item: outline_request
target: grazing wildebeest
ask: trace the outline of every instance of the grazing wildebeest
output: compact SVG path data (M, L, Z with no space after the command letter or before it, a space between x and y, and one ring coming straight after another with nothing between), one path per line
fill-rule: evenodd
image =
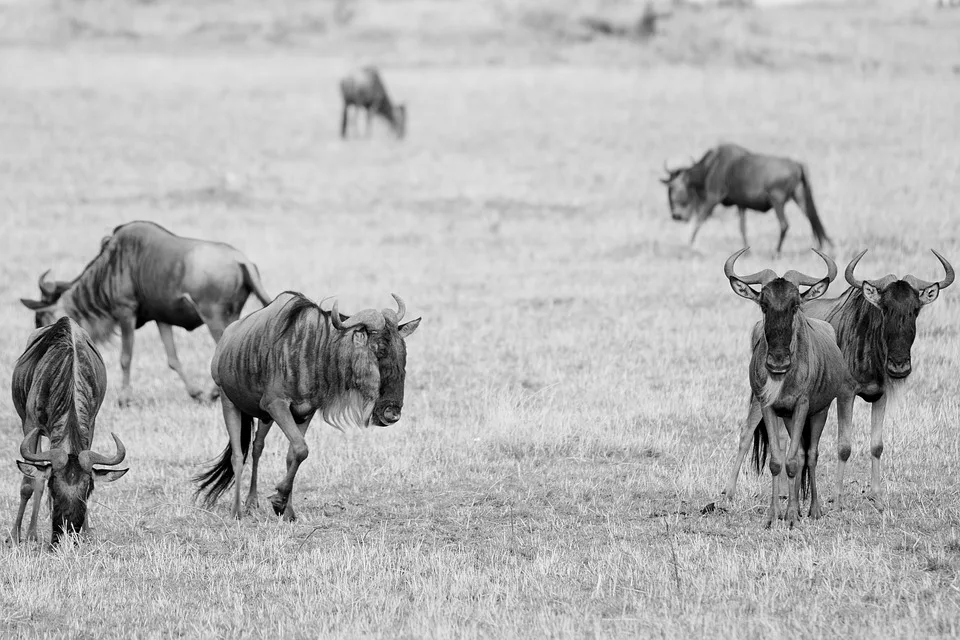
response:
M670 209L673 219L683 221L694 220L690 240L691 247L700 228L718 204L737 207L743 246L747 246L745 214L747 209L764 213L774 208L780 225L780 236L776 251L779 255L789 226L784 210L785 204L792 198L809 218L817 247L822 249L824 241L833 245L826 233L816 208L806 168L803 164L790 159L757 154L735 144L722 144L707 151L701 159L690 166L671 170L665 166L668 175L660 180L667 186Z
M871 488L869 497L880 511L884 509L883 493L880 478L884 420L890 391L912 373L911 348L916 336L916 319L922 307L936 300L940 291L954 282L955 272L951 264L937 252L933 252L945 270L945 278L938 282L928 282L909 275L900 280L891 274L876 280L861 281L854 276L856 266L867 250L863 250L846 266L845 277L850 287L837 298L818 300L803 304L801 310L806 316L830 322L835 331L837 341L847 367L857 384L857 395L871 405ZM723 494L730 499L735 493L740 469L748 449L750 435L760 417L759 402L753 396L747 418L742 428L738 457ZM845 465L851 453L850 435L844 424L840 424L838 436L838 461L835 505L840 509Z
M808 317L800 311L800 304L823 295L837 272L835 263L827 256L817 251L829 268L826 278L815 278L792 270L780 277L768 268L752 275L738 276L734 269L735 261L748 249L744 248L730 256L724 266L724 272L736 294L758 303L763 314L763 320L755 325L751 336L752 354L749 370L750 387L754 396L760 399L762 419L754 431L754 461L759 472L769 448L771 473L773 478L771 502L764 524L769 527L779 514L778 476L785 463L777 431L779 418L787 423L790 439L786 455L786 472L791 481L786 516L789 527L795 526L799 517L799 492L801 484L810 494L810 517L819 518L822 514L816 479L819 440L833 400L837 398L839 421L848 427L852 414L852 405L856 385L844 362L831 325L826 322ZM760 292L753 289L750 284L761 284ZM808 287L804 293L800 293L800 286Z
M122 406L131 402L130 375L135 330L151 320L156 322L170 367L179 375L192 398L200 398L203 392L184 372L175 348L172 327L179 326L191 331L205 323L216 342L226 326L237 319L251 291L265 306L271 299L262 286L256 266L240 252L228 244L181 237L152 222L136 221L116 227L112 235L102 239L100 252L72 282L53 282L46 279L47 272L40 276L41 300L20 299L23 304L36 312L36 327L44 326L65 315L77 321L98 344L108 340L119 324L122 342L121 366L123 375L119 401Z
M403 138L406 130L406 108L404 104L394 105L391 101L377 69L371 65L356 70L341 79L340 86L343 102L341 137L346 139L351 110L365 109L366 113L366 134L370 135L373 115L380 115L389 123L395 135L399 138Z
M21 461L16 462L24 477L21 483L19 508L11 533L14 544L19 542L22 522L27 504L33 496L34 501L27 539L37 539L37 520L45 480L49 485L52 515L52 545L56 545L64 533L82 531L87 528L87 502L94 489L94 479L110 482L124 475L128 469L110 470L95 468L94 465L112 466L124 461L125 449L119 438L113 433L117 453L109 457L91 450L95 428L95 420L105 394L106 372L101 356L87 334L76 322L64 317L53 324L36 331L30 336L26 349L15 364L12 380L12 393L15 408L21 420L24 437L20 446ZM40 435L50 439L50 450L40 451Z
M205 504L210 507L236 478L233 516L240 518L240 477L251 440L254 417L259 420L253 451L251 484L246 509L257 507L257 468L266 435L275 420L290 441L287 457L287 472L270 501L276 514L287 520L295 519L291 496L295 474L309 453L304 437L313 415L319 410L325 421L340 430L348 426L390 426L399 420L403 403L406 355L405 340L418 328L420 318L399 325L406 311L403 301L395 295L398 311L367 309L348 317L339 313L337 303L327 312L297 292L284 292L266 307L229 326L217 347L210 367L215 381L221 388L220 401L230 441L216 465L194 479L198 482L197 496L206 491Z

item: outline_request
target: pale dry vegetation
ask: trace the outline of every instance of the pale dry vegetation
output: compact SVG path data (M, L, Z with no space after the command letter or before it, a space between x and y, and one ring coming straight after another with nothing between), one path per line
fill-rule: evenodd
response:
M939 277L931 246L960 264L956 217L960 88L951 74L883 67L867 76L854 67L788 68L600 65L611 43L596 43L592 64L422 65L418 48L383 62L390 91L411 105L410 136L399 144L381 127L371 140L339 141L336 80L349 62L371 56L359 46L327 58L298 49L223 50L196 42L174 53L157 46L83 41L65 49L7 48L0 66L0 168L5 178L0 243L0 381L7 381L33 321L16 299L34 296L38 273L50 266L61 280L77 274L113 226L134 219L151 219L181 234L232 242L258 264L270 293L293 288L316 298L337 294L344 309L387 303L393 290L425 321L409 342L405 417L400 426L342 435L317 420L307 438L312 450L293 493L300 521L283 525L263 510L236 524L223 503L210 513L193 506L190 478L227 443L218 406L192 404L166 364L153 326L138 331L134 365L135 407L117 409L118 345L103 349L113 383L98 424L98 446L115 430L128 445L129 475L94 494L92 540L51 553L30 546L0 550L0 636L442 637L589 636L855 637L956 636L960 629L960 519L956 478L960 289L950 288L921 315L906 403L888 421L885 476L890 510L880 515L860 493L868 480L867 409L858 403L849 508L794 530L759 530L767 483L745 474L739 496L725 510L701 516L701 508L717 498L734 452L736 431L746 406L746 337L759 312L731 293L720 266L739 241L734 214L722 211L702 230L697 252L686 248L687 229L670 222L658 177L663 158L682 160L723 139L807 161L819 208L841 263L868 246L863 273ZM8 528L17 505L19 424L7 394L0 404L0 522ZM820 269L805 219L791 207L791 230L778 268ZM747 228L754 248L743 269L771 264L777 226L772 216L750 215ZM214 343L200 330L176 333L183 363L197 375L205 374ZM285 441L277 431L269 438L260 473L264 498L282 473ZM823 443L823 484L832 491L836 421L832 416Z

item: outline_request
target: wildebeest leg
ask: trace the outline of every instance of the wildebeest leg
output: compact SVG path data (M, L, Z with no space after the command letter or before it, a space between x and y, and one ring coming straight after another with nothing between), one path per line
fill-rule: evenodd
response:
M131 314L120 319L119 323L121 330L121 352L120 361L122 372L122 381L118 401L119 406L124 407L129 405L132 400L132 392L130 386L130 376L135 337L136 321L134 316Z
M344 101L342 114L341 129L341 138L345 139L346 137L348 125L348 117L349 107L348 102Z
M365 134L367 138L371 137L372 129L372 125L373 113L371 107L368 106L366 109L366 130Z
M225 395L221 395L220 399L222 411L231 449L231 465L233 470L234 488L234 502L232 510L232 516L239 520L241 516L240 488L242 471L244 463L244 457L241 440L242 421L241 412Z
M829 413L829 408L810 417L809 426L810 430L807 448L806 465L807 463L810 491L810 506L808 516L813 519L819 519L822 515L822 507L819 497L816 476L816 470L819 452L818 448L821 435Z
M802 396L795 404L792 417L784 420L790 433L790 445L786 455L786 472L792 483L788 504L786 518L790 527L794 527L799 519L799 480L798 475L802 468L803 462L801 448L802 433L808 416L809 400Z
M855 395L848 398L837 398L838 424L838 435L837 439L838 451L838 456L836 476L835 506L838 510L842 509L842 498L845 467L851 453L850 430L851 432L854 399Z
M290 411L288 399L279 398L266 403L265 408L287 437L290 442L287 458L287 473L276 487L277 492L268 498L272 505L276 514L283 515L284 520L292 520L295 516L290 506L289 501L293 486L293 482L300 465L307 458L309 451L304 436L309 420L301 426L295 422Z
M748 414L741 427L739 445L737 457L735 464L722 495L731 500L735 494L740 471L744 460L749 452L754 433L761 419L762 415L761 407L759 402L751 393Z
M291 489L291 493L288 497L287 504L283 514L284 521L292 521L297 520L292 501L292 487ZM304 423L300 423L297 425L304 439L310 423L310 419L307 419ZM292 446L288 449L287 460L288 469L295 460L295 455Z
M35 541L39 540L38 529L38 521L40 508L45 487L45 482L43 478L34 477L30 480L32 484L33 503L32 507L30 523L28 529L26 539L29 541ZM21 489L21 496L23 496L24 488L22 484Z
M770 528L774 522L778 519L779 515L778 479L783 469L783 453L780 447L777 431L778 427L778 420L772 409L765 407L762 411L768 442L769 464L772 479L771 500L764 522L765 528Z
M747 248L748 244L746 230L746 210L742 207L738 207L739 223L739 227L742 239L742 246Z
M249 512L251 510L259 507L258 492L258 463L264 447L265 439L273 423L272 421L258 420L258 427L252 449L252 465L250 486L248 496L245 503L245 510Z
M157 325L166 354L168 362L168 366L177 373L185 385L189 395L195 399L200 399L203 391L188 378L178 357L176 349L171 325L157 321Z
M868 497L879 511L883 511L885 507L883 490L881 484L881 457L883 450L883 426L888 395L884 394L872 405L871 420L871 488Z
M691 222L692 226L690 240L690 246L692 247L699 230L702 226L707 218L711 215L714 209L719 203L715 201L708 201L705 205L700 208L699 211L695 212L691 218Z
M789 228L789 224L785 214L785 202L782 196L778 194L771 196L780 227L780 234L776 252L776 256L780 257L785 237Z
M215 342L218 343L226 327L232 322L237 320L239 316L239 312L233 317L229 317L222 307L218 305L210 306L208 305L196 306L197 311ZM206 397L211 401L215 401L220 396L220 389L214 383L207 393Z

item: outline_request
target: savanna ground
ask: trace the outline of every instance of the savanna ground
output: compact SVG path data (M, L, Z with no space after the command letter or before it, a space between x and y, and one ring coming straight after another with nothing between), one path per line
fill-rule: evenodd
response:
M760 313L731 292L720 266L740 242L734 213L719 210L690 251L686 228L670 222L659 176L663 159L682 160L723 139L804 159L840 265L867 247L861 273L942 277L929 246L960 263L956 203L960 140L957 16L931 9L875 6L750 10L677 8L656 40L644 43L564 38L574 21L545 10L462 3L284 3L271 12L249 3L210 3L201 13L185 2L101 3L5 3L0 60L0 164L4 178L0 273L0 379L7 381L33 320L16 299L36 296L36 276L48 267L62 280L76 275L114 226L135 219L153 220L180 234L232 242L258 264L269 292L297 289L315 298L336 294L345 310L388 304L394 290L424 322L409 342L404 420L393 428L341 434L316 419L307 439L312 450L294 489L298 523L280 523L264 508L236 524L224 500L211 512L194 506L190 478L227 443L218 406L189 402L151 325L138 331L134 365L135 406L117 409L118 344L103 348L112 384L98 422L96 447L109 450L111 431L127 442L130 473L92 497L93 539L49 553L32 544L0 551L0 634L6 636L373 637L637 636L804 637L955 636L960 630L960 518L956 483L960 291L952 287L921 314L905 401L888 419L884 472L889 508L882 515L861 494L869 478L868 409L858 403L847 509L792 530L759 528L769 483L744 472L740 493L725 509L701 515L722 489L747 401L747 333ZM340 142L337 77L354 63L381 63L391 92L411 106L409 138L398 144L380 126L370 140ZM773 261L775 217L751 214L747 226L754 249L742 268L823 269L809 249L810 227L794 207L784 258ZM11 524L17 501L19 422L7 394L0 403L2 527ZM213 340L202 330L176 333L182 360L193 374L206 376ZM261 466L261 503L282 473L285 440L273 430ZM832 493L836 421L831 416L822 444L822 488ZM321 26L278 38L278 24Z

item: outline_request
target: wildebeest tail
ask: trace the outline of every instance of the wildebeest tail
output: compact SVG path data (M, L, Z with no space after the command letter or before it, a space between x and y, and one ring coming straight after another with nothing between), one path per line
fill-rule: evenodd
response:
M804 199L806 206L805 212L809 219L814 236L817 241L818 245L822 247L825 242L832 244L832 240L828 237L817 210L807 171L805 166L801 165L801 182L805 192Z
M259 300L263 306L268 306L272 299L263 287L257 267L253 263L247 262L241 262L240 266L243 272L246 286L250 288Z
M212 507L223 493L230 487L234 480L234 473L232 465L232 450L229 441L220 458L209 470L195 476L194 480L198 485L194 496L195 500L204 494L203 505L207 508ZM241 449L245 463L252 437L253 425L253 416L241 412Z
M754 431L753 446L753 462L755 470L759 476L762 472L762 468L766 462L769 441L764 419L762 417Z

